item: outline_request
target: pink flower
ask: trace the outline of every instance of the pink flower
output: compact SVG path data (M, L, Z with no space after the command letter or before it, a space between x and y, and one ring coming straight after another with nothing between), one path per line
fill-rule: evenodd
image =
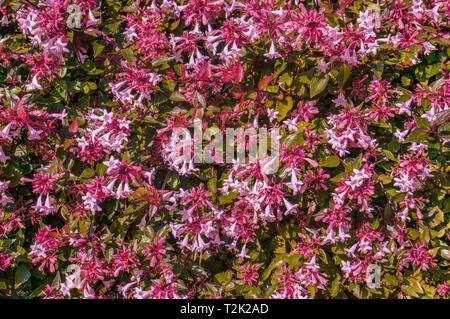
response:
M395 177L394 180L394 186L399 187L399 191L401 192L412 193L416 190L422 185L416 181L411 177L407 174L400 174L400 177Z
M341 92L337 98L331 101L335 104L336 107L342 106L345 107L346 103L345 105L345 97L343 93Z
M1 146L0 147L0 162L5 163L6 163L6 161L10 159L10 157L5 155Z
M37 75L36 74L33 78L31 83L26 85L26 90L42 90L42 86L38 83L37 79Z
M275 49L275 47L273 42L272 40L271 45L269 51L269 52L263 55L269 59L271 59L280 58L281 56Z

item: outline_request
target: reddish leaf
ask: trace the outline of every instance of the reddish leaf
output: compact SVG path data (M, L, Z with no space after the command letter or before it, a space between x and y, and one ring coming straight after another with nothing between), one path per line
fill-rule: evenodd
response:
M249 99L256 100L257 96L257 92L255 91L248 91L247 94Z
M75 120L70 124L69 128L69 132L71 133L75 133L77 132L79 127L77 119L73 119Z
M244 77L244 70L241 64L239 63L237 66L237 70L235 79L237 83L243 82L242 81Z
M64 150L66 150L73 144L74 140L75 139L70 138L68 139L66 139L63 144Z
M221 79L225 82L230 82L235 79L236 74L234 73L236 72L229 72L223 75L223 79Z
M25 117L25 112L24 107L22 103L18 103L17 108L17 116L22 119L26 118Z
M262 79L258 82L258 89L261 90L262 90L269 84L273 77L273 75L269 75L271 76L268 76Z
M242 88L238 87L234 87L232 90L232 94L235 99L238 99L242 97L243 93L243 92Z

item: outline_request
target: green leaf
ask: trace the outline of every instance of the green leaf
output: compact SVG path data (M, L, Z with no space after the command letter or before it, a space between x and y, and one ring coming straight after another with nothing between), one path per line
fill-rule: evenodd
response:
M279 258L282 256L279 256L271 262L267 269L269 271L274 270L272 269L277 269L279 268L286 263L286 260Z
M282 100L277 100L276 105L276 112L277 110L279 112L278 116L278 120L280 121L285 118L288 112L292 109L293 105L293 100L289 95Z
M103 50L105 46L105 42L102 40L96 40L94 43L94 47L93 49L94 53L94 57L97 57Z
M133 62L134 55L131 49L127 48L129 49L126 49L122 50L122 54L125 59L127 60L128 64L130 64L130 66Z
M25 255L27 254L26 250L22 247L21 246L17 246L16 250L17 250L18 253L20 253L20 255Z
M103 176L107 169L107 166L101 163L98 163L96 166L96 172L97 172L99 176Z
M239 195L236 193L230 192L228 195L224 196L219 196L219 203L223 205L226 204L233 203L235 198L236 199Z
M292 85L293 77L291 72L285 72L279 77L278 82L281 83L286 83L287 86L291 86Z
M424 293L423 289L421 285L418 280L413 278L414 279L408 279L409 284L412 289L416 292L421 294Z
M392 140L388 145L388 150L394 153L398 152L401 146L400 143L399 144L397 140Z
M339 158L338 157L333 155L325 159L319 163L319 166L323 167L327 167L332 168L339 166L340 162Z
M404 293L412 297L419 298L419 296L414 290L414 289L409 286L402 286L401 289Z
M383 276L384 281L389 284L393 286L397 286L398 284L398 279L393 275L388 273Z
M446 260L450 260L450 250L446 249L442 249L440 253L442 257L446 259Z
M329 80L329 76L326 74L319 72L321 73L316 73L313 77L311 81L310 88L310 97L312 98L320 93L325 89L327 85Z
M299 74L297 78L296 77L296 81L298 81L301 83L308 84L308 85L310 84L312 79L314 75L315 68L312 68L308 70Z
M442 111L438 113L437 112L435 124L437 125L440 125L450 120L450 109L444 111Z
M408 228L407 231L408 237L412 240L416 240L420 235L420 234L416 229Z
M377 230L379 228L380 222L378 218L377 218L371 223L370 224L370 225L373 230Z
M206 101L202 94L198 93L200 92L195 91L194 98L194 106L198 106L197 105L199 102L201 106L205 108L206 106Z
M439 126L438 131L440 137L448 139L450 138L450 121Z
M403 86L408 87L414 82L414 78L410 75L408 74L406 74L401 77L401 82Z
M95 172L94 170L90 168L87 168L82 172L81 177L84 178L88 179L94 176L95 176Z
M27 264L21 263L23 264L20 264L15 273L15 288L19 287L21 285L26 282L31 278L31 274L30 271L31 267Z
M173 93L176 87L176 83L174 81L168 80L163 80L165 81L161 81L160 85L162 89L163 88L168 90Z
M183 94L178 91L174 91L170 96L169 99L173 101L176 101L183 102L187 100L185 99Z
M215 175L214 177L209 180L208 180L207 184L208 190L210 190L213 197L215 197L215 195L217 191L217 178Z
M286 61L277 59L275 62L274 67L275 73L274 71L274 76L278 76L282 72L285 70L288 65Z
M421 28L433 34L436 34L437 32L438 31L434 28L429 26L424 25L420 25Z
M272 249L275 254L282 254L286 253L286 247L284 238L280 235L279 235L272 238L270 245Z
M330 179L330 181L334 183L338 183L340 180L345 179L346 175L347 175L346 172L342 172L338 174Z
M340 68L337 78L337 82L338 82L339 89L342 89L344 86L350 75L350 70L349 65L345 64Z
M152 64L155 67L160 65L171 61L175 59L174 57L166 56L160 56L153 59Z
M384 184L388 184L391 183L392 179L392 177L388 175L384 174L379 176L379 180Z
M117 23L112 23L105 26L102 30L102 32L106 35L112 33L118 29L120 22L115 22Z
M405 142L419 142L425 140L427 137L428 139L429 134L425 128L419 128L421 127L417 128L410 133L406 139Z
M377 78L381 78L384 68L384 63L380 61L381 62L374 63L372 64L373 68L374 69L372 69L374 73L377 77Z
M86 59L82 65L81 68L86 71L89 72L93 71L95 68L95 64L92 60L88 59Z
M78 66L79 62L78 62L77 58L71 57L70 59L69 57L65 65L66 67L71 68Z
M427 80L427 76L426 67L425 65L418 65L420 66L416 67L415 72L414 72L417 79L418 80L421 82L425 82Z
M352 161L348 163L346 170L347 173L350 174L352 173L354 169L360 169L361 167L361 162L363 153L362 152L359 156Z
M61 97L66 101L68 98L68 89L67 82L64 80L59 80L61 81L56 81L55 86L56 90Z
M388 150L383 149L382 152L387 157L391 160L394 161L396 161L396 159L392 152Z
M61 282L61 276L59 271L58 271L52 282L51 286L59 286L59 285Z
M332 283L331 290L330 288L330 293L332 297L336 297L339 293L340 285L340 276L336 277Z
M2 1L1 5L0 5L2 8L7 6L8 5L13 1L11 0L4 0L6 1Z
M427 65L425 68L426 75L427 79L430 78L439 73L439 72L442 68L442 64L440 63L436 63L432 65Z
M145 201L141 201L137 203L132 203L129 205L124 213L127 215L135 212L138 211L144 207L147 203Z
M227 272L222 272L217 274L214 276L217 281L221 284L230 282L232 279L233 278L232 273L231 271L225 271Z
M178 175L173 173L171 173L168 177L167 181L167 185L173 189L177 189L177 188L180 183L180 179Z

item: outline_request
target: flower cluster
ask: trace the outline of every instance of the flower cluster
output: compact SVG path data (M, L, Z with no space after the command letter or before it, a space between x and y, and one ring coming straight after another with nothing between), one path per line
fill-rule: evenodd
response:
M161 0L149 1L46 0L30 1L11 0L0 6L0 296L55 298L450 298L450 281L445 271L449 265L449 149L450 89L448 20L450 8L447 0L356 1ZM261 131L271 132L264 146Z

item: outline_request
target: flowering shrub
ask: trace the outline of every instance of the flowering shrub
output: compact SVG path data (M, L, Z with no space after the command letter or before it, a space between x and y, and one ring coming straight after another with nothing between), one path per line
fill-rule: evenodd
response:
M450 93L448 16L450 8L448 1L430 0L377 1L225 0L102 1L86 0L0 0L0 41L0 295L16 297L81 298L450 298L449 258L449 109ZM186 140L172 134L179 127L192 131L196 120L202 129L213 128L224 135L227 129L278 129L269 141L279 143L277 172L267 171L273 160L267 154L252 161L185 160ZM209 155L221 155L225 150L200 137L195 138ZM237 149L250 148L251 141L244 136Z

